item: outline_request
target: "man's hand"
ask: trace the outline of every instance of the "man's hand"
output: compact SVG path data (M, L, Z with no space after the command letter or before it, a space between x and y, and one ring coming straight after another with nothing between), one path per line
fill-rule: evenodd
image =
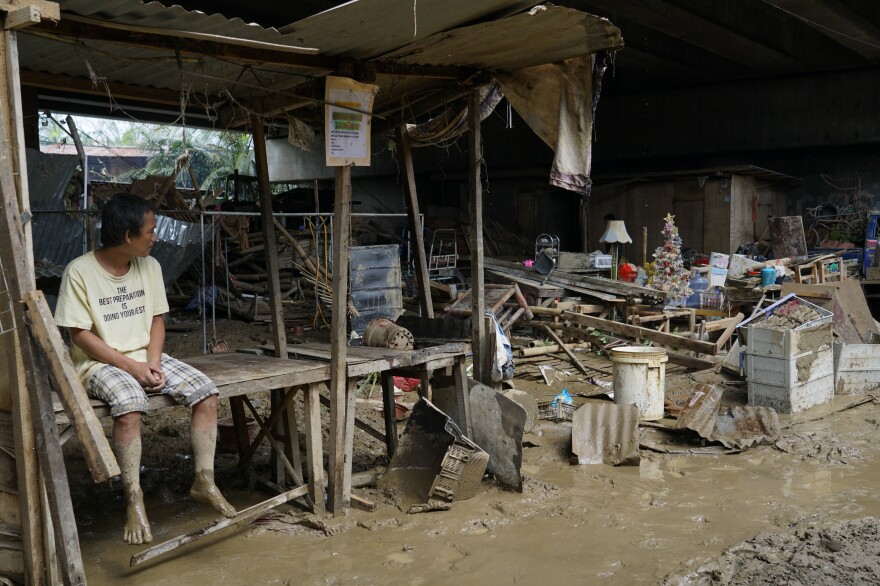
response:
M140 362L132 360L125 370L134 377L147 393L152 393L159 392L165 385L165 376L158 363Z
M149 393L156 393L161 391L166 385L166 379L160 361L148 361L146 364L149 370L149 373L151 377L152 383L151 385L144 385L145 391Z

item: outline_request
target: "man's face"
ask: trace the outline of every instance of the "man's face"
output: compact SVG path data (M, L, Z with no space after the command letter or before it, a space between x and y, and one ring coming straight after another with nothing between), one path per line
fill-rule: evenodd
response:
M127 239L127 243L131 248L134 256L141 257L145 257L149 255L154 244L158 240L155 231L157 225L156 216L152 211L147 211L144 217L144 224L139 235L128 234Z

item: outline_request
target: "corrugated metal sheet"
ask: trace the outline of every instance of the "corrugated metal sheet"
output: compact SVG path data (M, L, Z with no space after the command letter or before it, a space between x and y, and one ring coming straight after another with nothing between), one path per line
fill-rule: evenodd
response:
M717 418L711 439L720 442L727 448L744 448L760 444L774 443L780 437L781 427L777 412L773 408L750 406L735 406L727 408L722 408Z
M546 63L552 63L606 49L619 49L624 46L619 30L606 19L568 8L541 4L530 11L495 21L483 23L437 34L385 55L383 59L411 65L464 66L498 70L515 70Z
M130 85L167 89L180 89L180 74L175 57L168 51L160 51L93 40L74 41L57 37L48 37L26 29L19 34L20 60L22 69L91 78L90 67L97 77ZM188 11L179 6L166 7L157 2L144 3L137 0L60 0L62 12L90 18L161 29L189 31L294 46L299 46L277 30L247 23L237 18L229 19L222 15ZM193 91L215 93L228 89L234 96L249 96L253 88L230 83L236 79L262 88L275 86L268 71L260 80L245 72L243 77L241 65L204 57L197 59L184 55L182 61ZM290 73L314 74L314 69L298 68L284 68L283 81L289 82Z
M583 464L598 464L623 465L638 464L640 460L639 449L639 413L636 405L619 405L612 403L586 403L575 411L572 418L572 463Z
M772 408L749 406L721 406L724 389L716 385L699 384L692 397L680 414L676 425L676 429L691 429L704 439L721 443L727 448L745 449L757 444L774 442L778 439L780 432L780 424L777 412Z
M696 387L687 403L678 416L676 424L676 429L690 429L696 432L702 437L707 439L711 437L719 410L724 389L715 385L701 384Z
M66 265L84 252L83 243L84 225L81 214L64 212L63 195L66 187L75 173L78 163L78 157L45 154L34 150L28 150L28 175L31 204L34 215L32 222L34 255L37 277L61 276ZM157 242L151 254L162 264L164 281L166 286L181 275L200 254L202 239L199 224L177 220L161 215L157 218ZM210 224L205 224L205 234L210 234Z
M402 2L398 0L355 0L279 29L295 44L318 47L323 55L368 59L383 55L415 41L420 41L432 35L453 29L493 15L501 11L524 10L534 5L536 1L486 0L453 0L410 2Z
M623 47L619 30L607 20L571 9L551 6L471 26L457 27L526 9L532 2L501 0L452 0L412 3L395 0L356 0L285 27L281 31L184 8L134 0L61 0L61 11L83 17L172 30L184 30L294 46L316 47L322 56L368 59L380 57L386 61L412 65L461 65L500 69L516 69L585 54L601 49ZM96 90L102 89L98 80L168 90L180 90L181 75L175 55L164 51L122 45L94 39L82 40L63 39L24 29L19 35L20 59L23 70L96 79ZM182 55L184 86L190 90L191 102L217 102L229 93L237 100L249 100L253 94L291 93L290 88L326 71L310 68L267 65L252 67L204 56ZM444 81L423 78L380 76L381 96L377 106L398 101L402 95L415 95L431 88L443 87Z

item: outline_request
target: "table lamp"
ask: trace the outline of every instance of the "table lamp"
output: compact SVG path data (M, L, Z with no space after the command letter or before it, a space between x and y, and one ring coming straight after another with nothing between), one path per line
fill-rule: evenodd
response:
M618 280L618 268L621 244L633 242L626 229L624 221L620 220L608 220L605 233L598 239L602 243L607 243L611 245L612 262L611 265L611 279Z

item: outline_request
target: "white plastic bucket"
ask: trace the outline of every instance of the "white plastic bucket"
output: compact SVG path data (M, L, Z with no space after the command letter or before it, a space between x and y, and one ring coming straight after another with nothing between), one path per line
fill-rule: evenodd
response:
M637 404L640 420L657 420L662 418L664 414L665 384L665 364L668 360L665 349L652 347L634 346L627 346L611 349L610 356L613 367L613 380L614 402L618 404Z

